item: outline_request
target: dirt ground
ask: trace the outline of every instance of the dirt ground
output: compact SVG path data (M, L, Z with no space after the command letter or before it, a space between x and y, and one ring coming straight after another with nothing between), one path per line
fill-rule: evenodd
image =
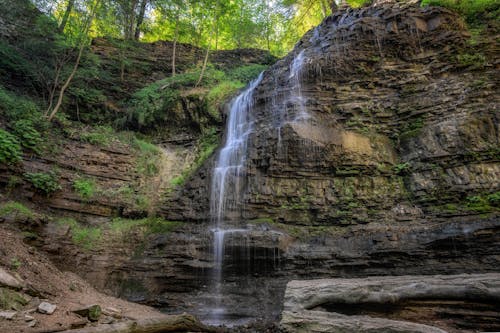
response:
M99 293L86 282L73 273L59 271L44 254L24 243L21 236L0 225L0 266L23 283L24 287L17 292L30 302L17 311L16 316L11 320L0 318L0 333L31 332L48 332L74 328L84 325L95 325L116 322L122 320L164 317L165 315L150 307L132 303ZM80 309L96 303L109 312L114 312L115 316L102 315L98 323L90 323L87 319L74 314L71 310ZM52 315L38 313L36 310L38 305L42 300L58 306ZM33 324L33 319L29 317L34 317L37 324L33 327L29 327L29 323ZM123 317L121 319L113 317Z

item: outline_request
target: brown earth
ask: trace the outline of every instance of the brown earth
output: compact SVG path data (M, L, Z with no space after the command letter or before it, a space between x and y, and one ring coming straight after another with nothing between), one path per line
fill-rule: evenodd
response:
M116 309L125 320L132 319L140 319L164 317L165 315L152 308L102 294L95 290L90 284L74 273L60 271L50 260L46 255L35 248L24 244L23 239L18 232L8 229L5 225L0 227L0 266L22 281L26 287L19 292L29 303L18 311L14 320L0 320L0 332L4 333L23 332L29 332L58 331L91 323L70 311L94 304L100 305L102 309L111 308ZM42 300L57 305L57 309L52 315L42 314L34 311ZM34 317L37 322L34 328L28 327L24 314ZM121 320L114 319L111 321L116 322Z

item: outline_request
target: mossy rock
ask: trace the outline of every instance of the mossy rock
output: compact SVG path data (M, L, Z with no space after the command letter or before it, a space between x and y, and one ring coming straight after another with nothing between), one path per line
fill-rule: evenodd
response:
M95 304L84 308L71 311L83 317L87 318L91 321L98 321L102 313L102 310L100 306L96 304Z

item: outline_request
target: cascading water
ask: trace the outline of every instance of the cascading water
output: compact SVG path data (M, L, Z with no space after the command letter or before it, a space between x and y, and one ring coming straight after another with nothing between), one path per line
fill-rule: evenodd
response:
M247 150L247 140L253 129L253 121L250 114L253 104L253 94L254 90L261 81L263 74L261 73L258 78L251 83L246 90L233 100L230 109L226 133L227 133L226 143L219 153L218 159L213 171L210 204L211 214L215 228L213 230L213 251L214 265L213 288L215 295L216 303L213 309L211 321L218 322L225 312L224 308L221 308L221 297L222 269L224 254L224 240L226 235L246 231L243 229L226 229L224 225L226 210L235 207L239 201L240 187L240 180L244 168Z
M302 70L305 63L306 58L304 54L304 49L294 59L291 65L289 78L292 84L292 91L290 95L290 101L295 105L295 109L292 116L292 121L298 121L305 120L309 118L306 108L306 100L302 92L302 87L301 83L302 77Z
M281 131L284 126L289 123L303 121L310 118L306 105L307 99L303 96L302 87L302 75L304 66L307 61L304 50L301 50L290 64L290 72L288 77L289 83L289 90L282 96L278 96L276 91L273 97L273 103L272 107L273 111L273 120L274 126L277 132L278 142L278 147L281 147ZM279 100L282 102L277 102Z
M214 302L211 306L209 324L221 324L228 314L222 303L223 295L223 273L224 253L226 238L237 233L242 239L249 230L234 228L235 222L240 217L236 209L240 203L240 196L243 189L243 181L247 151L247 143L249 135L253 132L253 126L254 120L251 114L254 102L253 95L255 88L261 83L263 74L261 73L258 78L249 85L247 89L234 99L231 105L227 124L225 144L219 153L217 161L213 170L210 203L210 211L213 224L213 272L211 288ZM303 66L307 61L303 50L294 59L290 66L290 73L288 77L289 87L284 95L274 99L273 104L273 127L279 131L281 127L288 123L299 122L310 118L306 108L306 99L303 95L301 83ZM279 105L274 103L279 100ZM232 220L233 223L225 223Z

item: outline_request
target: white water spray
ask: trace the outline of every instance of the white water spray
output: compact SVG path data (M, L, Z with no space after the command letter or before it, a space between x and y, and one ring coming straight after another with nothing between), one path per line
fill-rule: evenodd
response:
M219 153L216 165L213 171L210 204L211 215L215 228L212 230L213 234L213 251L214 265L213 286L216 299L216 303L212 311L212 321L217 322L224 316L225 310L221 305L221 295L222 273L224 257L224 244L226 235L234 233L244 232L247 230L241 229L224 229L225 214L228 208L233 208L239 203L240 185L240 180L244 170L247 151L247 144L248 136L253 132L253 120L250 114L253 104L253 92L262 79L263 74L261 73L258 78L251 83L246 90L233 100L230 109L226 132L227 136L225 144Z

